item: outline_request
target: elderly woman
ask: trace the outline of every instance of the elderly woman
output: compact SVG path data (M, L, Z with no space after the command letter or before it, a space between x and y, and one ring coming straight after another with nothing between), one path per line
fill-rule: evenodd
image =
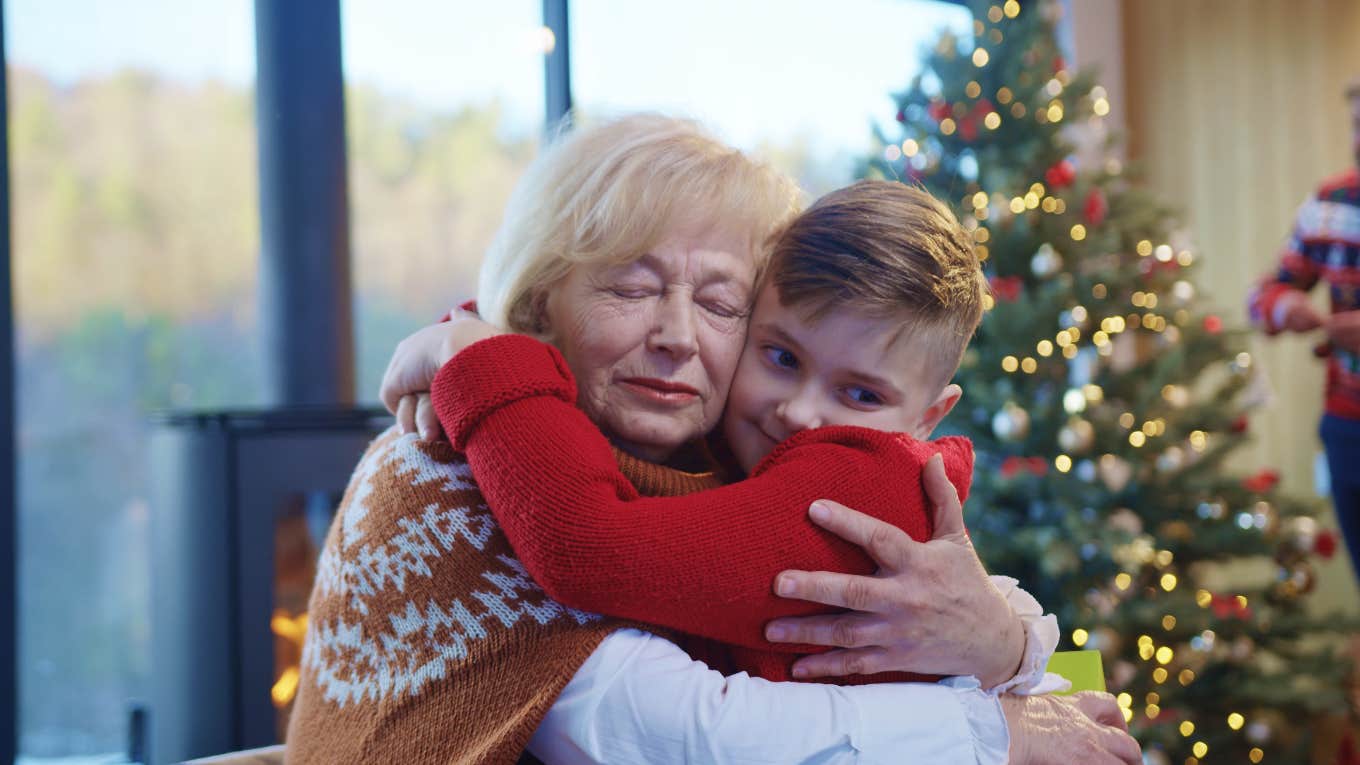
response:
M854 761L1002 762L1017 762L1118 761L1110 752L1126 751L1118 710L1106 696L1077 701L987 695L971 680L840 688L725 677L693 661L665 638L553 603L529 579L486 509L464 461L446 447L390 432L376 441L361 461L323 551L311 606L302 680L288 735L290 762L512 762L525 747L548 762ZM488 319L557 344L580 386L580 406L614 442L622 471L643 493L679 493L716 485L701 440L718 420L742 344L745 315L766 238L794 209L795 191L785 179L679 121L635 116L577 133L546 152L521 182L484 268L478 297ZM858 617L880 644L804 659L810 675L864 671L866 655L875 657L874 669L977 676L990 687L1008 679L1024 659L1026 627L987 578L962 534L921 545L893 536L897 549L874 548L878 559L911 564L911 572L885 565ZM616 274L639 269L664 283L664 296L643 315L620 310ZM789 572L792 594L838 606L861 583L824 574ZM833 645L842 631L825 616L781 624L789 640ZM873 520L842 508L829 527L864 544L877 533ZM403 403L402 419L429 421L427 409ZM656 405L680 384L687 392L684 405ZM926 598L910 578L927 577L937 586ZM946 512L958 513L956 497L936 496Z

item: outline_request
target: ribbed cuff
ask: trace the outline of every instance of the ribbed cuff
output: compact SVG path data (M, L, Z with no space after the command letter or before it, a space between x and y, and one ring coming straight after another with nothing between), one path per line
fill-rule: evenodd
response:
M564 359L556 349L528 336L512 334L501 334L476 342L457 354L440 369L432 384L432 400L439 420L455 449L464 450L471 434L489 412L517 400L538 396L552 396L574 405L576 398L576 385Z

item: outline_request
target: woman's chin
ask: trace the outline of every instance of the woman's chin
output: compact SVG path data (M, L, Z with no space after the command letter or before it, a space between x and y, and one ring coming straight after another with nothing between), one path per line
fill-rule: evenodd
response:
M638 413L626 418L609 417L611 420L625 419L621 422L611 422L606 429L612 442L619 448L636 457L654 462L665 462L687 444L703 436L706 432L691 421L680 421L653 413Z

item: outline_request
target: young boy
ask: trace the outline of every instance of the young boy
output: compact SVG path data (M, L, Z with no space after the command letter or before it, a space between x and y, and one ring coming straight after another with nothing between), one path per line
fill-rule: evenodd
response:
M960 437L924 442L962 393L949 381L981 316L985 288L971 240L944 206L924 192L893 182L862 182L823 197L780 233L765 271L724 416L719 452L728 452L748 478L721 488L680 497L643 497L623 478L609 443L574 405L576 390L565 363L553 348L523 335L500 335L468 345L442 368L432 384L435 409L454 447L464 452L489 506L529 572L548 594L565 605L679 630L731 646L731 667L773 680L786 680L795 656L821 649L766 642L762 626L772 618L824 610L812 604L778 598L769 590L776 573L789 568L871 574L876 567L860 550L815 528L806 518L807 507L818 498L830 498L890 522L922 541L932 533L920 479L926 460L938 453L961 496L966 496L972 468L971 445ZM535 464L535 477L505 466ZM871 680L906 679L884 673Z

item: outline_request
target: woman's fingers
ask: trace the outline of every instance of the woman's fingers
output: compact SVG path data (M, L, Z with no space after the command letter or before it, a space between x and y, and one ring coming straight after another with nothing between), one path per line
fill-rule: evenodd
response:
M1101 743L1105 750L1117 758L1125 765L1142 765L1141 748L1135 739L1125 731L1111 727L1105 727L1100 731Z
M1084 691L1075 694L1071 697L1073 702L1081 712L1094 721L1126 731L1128 726L1125 718L1114 697L1109 694L1091 691Z
M811 644L846 648L875 647L882 645L891 637L883 620L877 617L851 612L847 613L777 619L773 620L766 626L765 637L772 642Z
M398 425L402 434L416 433L415 412L417 403L414 395L409 394L401 397L396 410L396 416Z
M809 516L815 524L860 547L882 568L895 572L905 569L913 548L917 543L898 527L830 500L821 499L813 503L809 510Z
M879 612L890 606L893 592L892 587L883 580L872 577L828 572L790 571L781 572L775 579L776 594L782 597L804 600L858 611Z
M931 508L933 531L933 539L966 538L961 502L955 487L948 478L941 455L936 454L927 461L923 474L923 481Z
M799 679L806 679L824 677L840 677L855 675L873 674L893 670L887 651L875 647L844 649L806 656L795 662L792 668L793 676Z
M429 442L441 440L444 436L440 422L433 408L431 393L422 393L417 396L415 415L415 423L423 440Z

